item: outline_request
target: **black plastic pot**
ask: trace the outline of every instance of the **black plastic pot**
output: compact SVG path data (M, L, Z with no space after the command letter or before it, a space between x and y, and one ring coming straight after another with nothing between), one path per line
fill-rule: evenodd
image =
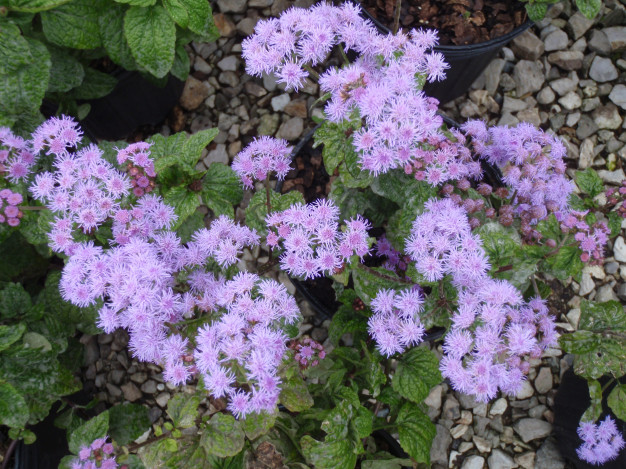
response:
M457 98L466 92L500 50L510 41L521 34L535 23L529 20L523 24L507 34L491 40L471 45L438 45L434 47L434 51L442 53L450 68L446 70L446 79L435 83L427 83L424 88L426 94L437 99L443 104ZM372 21L379 31L385 34L391 33L390 29L375 18L363 7L361 10L364 17Z
M112 92L105 97L90 101L91 108L89 114L81 123L82 127L99 139L112 140L123 139L139 127L145 125L155 125L164 120L172 109L178 102L183 90L184 83L170 74L165 87L159 87L145 78L138 72L121 71L113 75L118 79L118 83Z
M590 469L599 467L590 464L579 459L575 451L582 443L576 432L581 417L590 404L589 390L586 380L578 377L571 368L564 373L555 398L553 431L557 441L557 445L563 457L569 460L579 469ZM626 422L618 419L610 410L606 402L607 397L615 386L615 382L603 392L601 421L609 414L615 420L617 425L626 439ZM602 469L621 469L626 468L626 449L621 451L617 458L602 465ZM608 382L608 378L604 377L599 380L602 387ZM619 379L622 384L626 383L626 376Z

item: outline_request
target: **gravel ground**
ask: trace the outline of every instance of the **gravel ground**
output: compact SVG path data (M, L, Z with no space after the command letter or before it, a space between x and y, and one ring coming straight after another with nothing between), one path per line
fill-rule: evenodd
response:
M522 121L531 122L562 137L568 144L568 171L593 167L608 186L619 184L625 177L623 168L626 157L626 124L622 117L626 104L626 21L625 0L605 0L602 14L592 21L586 19L566 0L551 7L548 17L504 48L465 95L443 106L442 110L457 121L473 118L487 119L491 124L515 124ZM256 135L273 135L295 143L313 124L312 115L321 114L319 108L309 111L319 94L317 85L310 83L298 93L287 93L270 77L259 79L246 75L241 57L241 40L252 32L257 19L277 15L292 4L305 7L315 2L307 0L219 0L214 4L215 20L223 36L214 44L194 44L189 48L192 70L178 108L160 132L166 135L174 131L186 130L192 132L218 126L220 133L205 153L200 165L206 166L215 161L227 163ZM572 467L561 458L551 436L554 398L561 376L573 361L558 349L550 349L531 372L525 387L515 398L502 397L488 404L480 404L451 390L445 382L435 387L426 401L431 419L437 424L437 434L431 454L434 468L488 469L524 468L557 469ZM113 334L82 338L87 350L85 376L100 399L113 403L126 401L146 403L154 422L163 419L163 411L174 388L164 383L160 367L131 360L126 350L127 336L123 330ZM561 295L570 300L563 303L558 320L561 331L571 331L577 328L580 299L626 301L626 246L623 233L613 245L608 245L604 266L586 267L580 283L572 281ZM318 319L304 301L300 301L306 319L300 331L323 343L327 339L327 323ZM245 262L252 262L257 252L246 255ZM280 276L292 292L293 287L284 276Z

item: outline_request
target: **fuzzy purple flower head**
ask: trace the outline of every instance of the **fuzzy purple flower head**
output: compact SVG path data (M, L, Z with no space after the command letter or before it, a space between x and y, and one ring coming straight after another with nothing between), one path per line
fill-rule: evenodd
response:
M263 181L271 172L276 173L278 179L282 180L290 169L290 157L291 149L285 140L264 136L254 139L246 148L235 156L233 163L231 167L238 174L246 188L253 188L253 181Z
M584 443L575 451L580 459L595 465L601 465L617 457L626 444L620 431L611 416L607 416L604 420L595 425L593 422L580 422L577 432Z

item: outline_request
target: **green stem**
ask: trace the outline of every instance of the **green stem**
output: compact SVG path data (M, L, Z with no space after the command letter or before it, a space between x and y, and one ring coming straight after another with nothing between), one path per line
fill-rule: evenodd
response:
M47 207L43 206L18 206L18 209L24 211L40 211L49 210Z
M390 276L376 271L364 265L365 264L357 264L357 268L369 273L374 276L386 280L409 285L413 285L414 282L395 277Z
M402 1L400 0L396 0L396 6L395 8L394 23L392 32L394 36L398 33L399 27L400 18L401 6Z
M302 67L316 80L319 81L319 75L310 65L306 64Z
M337 44L337 47L346 65L350 63L350 62L345 52L343 46L342 48L341 44Z
M394 428L398 427L394 424L384 424L386 425L373 426L372 428L372 432L379 430L381 430L390 428Z
M605 384L601 389L601 395L604 394L604 393L612 383L616 381L617 380L613 377L606 383Z

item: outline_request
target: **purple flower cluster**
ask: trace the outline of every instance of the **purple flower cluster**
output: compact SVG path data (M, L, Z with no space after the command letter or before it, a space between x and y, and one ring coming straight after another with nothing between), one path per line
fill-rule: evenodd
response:
M158 233L169 228L175 222L177 218L172 207L164 203L160 197L155 195L145 195L138 200L134 205L126 209L116 207L110 216L113 220L112 231L113 237L112 241L121 245L129 243L133 239L142 239L146 240L152 238Z
M78 458L71 463L71 469L116 469L120 467L117 463L114 453L114 448L112 444L106 442L107 437L95 439L89 446L83 446L78 453Z
M325 274L332 274L354 254L362 258L369 252L368 237L369 222L358 216L347 221L344 229L340 232L338 220L339 210L333 202L328 200L319 200L314 203L305 205L297 204L282 212L274 212L268 215L266 221L268 228L267 244L271 247L281 246L283 250L280 260L281 268L292 275L309 279Z
M203 296L203 300L212 305L211 312L225 311L222 315L200 329L196 338L196 347L193 353L196 367L203 377L204 385L215 398L229 397L228 409L237 417L253 412L274 412L280 390L280 382L277 371L287 349L286 344L287 338L280 330L279 325L293 323L299 316L299 310L294 298L288 294L285 287L274 280L264 279L249 273L239 273L230 281L217 281L213 278L197 277L192 283L192 291ZM239 381L233 370L237 370Z
M16 183L27 178L31 171L32 166L37 162L36 152L32 150L31 142L13 134L9 128L5 127L0 127L0 175L2 175L10 181Z
M155 186L154 179L156 175L153 162L150 156L150 144L145 142L138 142L127 146L125 149L118 150L117 157L118 164L122 165L126 162L126 167L127 173L130 177L130 182L133 188L133 193L136 197L140 197L147 193L151 192Z
M503 180L513 193L511 202L513 213L521 218L521 233L528 236L532 230L531 226L553 213L566 210L568 206L568 199L573 190L573 183L564 176L566 167L563 159L566 154L566 149L563 143L555 136L548 134L528 123L520 123L515 127L497 126L487 129L484 122L475 120L465 123L462 128L467 135L471 137L471 143L476 154L490 163L499 167L503 174Z
M580 257L583 262L589 262L601 265L604 257L603 250L608 241L610 230L605 222L596 222L589 225L585 219L588 211L579 212L571 210L566 213L557 213L556 216L561 224L561 230L565 233L574 233L574 238L583 252Z
M556 337L554 321L543 301L537 297L525 304L516 288L506 281L493 279L487 274L490 267L479 238L471 233L471 227L464 211L449 199L429 201L423 214L417 217L407 243L407 251L415 262L417 270L430 282L439 281L449 274L458 292L458 310L452 317L452 326L445 339L444 346L445 355L440 366L443 375L451 380L453 387L460 392L472 394L480 401L484 402L493 398L499 389L512 395L518 391L530 366L529 358L539 358L545 348L555 343Z
M263 136L254 140L245 149L236 155L231 167L240 177L245 187L252 188L254 180L261 181L265 180L269 173L274 172L281 181L290 169L290 157L291 149L285 140Z
M9 226L14 227L18 226L23 215L23 213L18 206L23 200L22 195L9 189L2 189L0 192L0 224L6 222Z
M616 211L622 218L626 218L626 180L623 180L619 188L610 188L606 191L607 203L611 206L616 207Z
M406 270L407 266L410 261L410 257L395 249L385 235L382 235L377 241L375 248L375 254L379 257L386 258L382 266L385 269L402 273Z
M577 432L583 443L576 451L579 458L592 464L597 465L601 465L608 461L616 458L625 445L625 442L620 431L611 416L607 416L603 421L598 424L591 422L580 422Z
M295 341L288 347L294 351L294 358L299 365L300 369L304 370L307 368L317 366L320 360L324 359L326 355L326 351L322 345L309 337L305 337L298 341Z
M288 89L297 90L303 86L309 74L304 68L308 65L314 66L322 62L336 44L344 43L346 48L351 48L360 51L370 46L371 42L378 36L372 25L359 16L359 8L347 1L340 8L322 2L308 9L291 7L278 17L259 21L256 25L254 34L242 42L242 55L246 62L246 71L253 76L262 76L263 73L277 75L279 83L284 83Z
M396 353L400 353L410 346L419 344L423 339L425 331L418 314L423 310L423 298L418 289L410 289L399 292L387 289L381 289L371 303L371 308L374 314L370 318L368 322L368 332L377 343L377 347L381 354L388 357Z

